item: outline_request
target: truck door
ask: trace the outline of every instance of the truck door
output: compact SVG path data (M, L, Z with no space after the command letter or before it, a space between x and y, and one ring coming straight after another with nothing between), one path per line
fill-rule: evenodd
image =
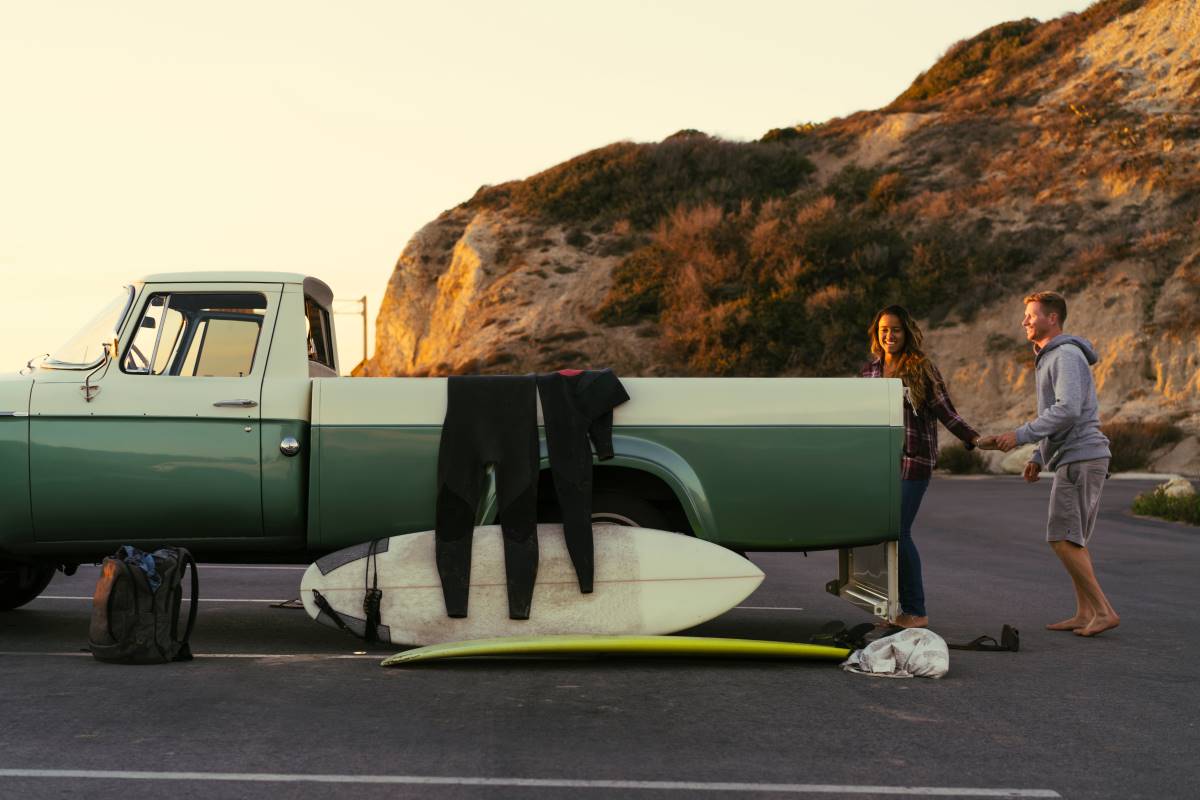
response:
M35 539L40 542L222 543L263 535L259 404L268 351L282 289L280 284L151 284L143 287L116 346L114 357L90 374L63 372L40 378L32 393L30 416L31 501Z

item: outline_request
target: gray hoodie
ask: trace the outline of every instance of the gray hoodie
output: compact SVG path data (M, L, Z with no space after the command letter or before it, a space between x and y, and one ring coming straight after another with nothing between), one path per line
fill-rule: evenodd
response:
M1097 395L1090 367L1099 360L1089 341L1078 337L1060 333L1039 350L1035 346L1036 384L1039 416L1016 430L1018 444L1040 443L1039 450L1034 453L1032 460L1052 470L1062 464L1098 458L1112 458L1108 440L1100 430Z

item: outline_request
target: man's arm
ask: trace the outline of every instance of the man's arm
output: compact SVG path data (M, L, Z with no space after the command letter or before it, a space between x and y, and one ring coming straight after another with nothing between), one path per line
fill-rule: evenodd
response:
M1047 438L1072 426L1080 418L1083 401L1083 389L1088 365L1081 351L1070 345L1065 345L1062 349L1070 348L1070 352L1061 353L1051 375L1056 401L1032 421L1021 426L1015 431L1017 444L1027 444Z

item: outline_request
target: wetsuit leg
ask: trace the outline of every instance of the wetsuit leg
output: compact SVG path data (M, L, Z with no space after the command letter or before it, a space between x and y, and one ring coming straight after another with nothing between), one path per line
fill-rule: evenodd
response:
M591 593L593 589L594 565L593 535L591 517L591 481L583 486L564 480L560 482L558 469L554 468L554 473L556 490L562 515L564 536L568 552L576 573L581 593Z
M467 618L471 565L471 555L475 517L475 504L470 503L446 486L442 486L437 496L436 511L435 555L448 617Z
M533 590L538 568L539 553L536 522L537 484L532 482L518 498L506 505L499 519L502 528L504 547L506 578L510 619L526 620L530 617Z
M484 490L484 468L488 463L495 466L501 522L505 530L506 558L511 566L510 585L516 593L510 606L511 614L528 616L536 567L536 491L538 476L538 435L536 419L536 385L532 376L451 376L447 382L447 410L439 446L436 521L437 562L448 613L452 618L467 616L472 536L478 502Z

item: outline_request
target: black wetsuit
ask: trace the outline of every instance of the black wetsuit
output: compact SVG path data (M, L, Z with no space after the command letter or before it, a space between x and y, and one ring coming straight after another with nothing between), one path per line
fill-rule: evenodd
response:
M503 538L510 619L528 619L538 564L538 547L536 530L539 453L536 417L536 385L532 375L524 376L457 376L448 378L446 416L439 447L435 533L437 565L449 617L467 617L473 532L479 500L484 488L487 464L494 465Z
M537 382L554 485L562 515L565 540L582 593L592 593L594 568L591 520L592 500L592 452L589 440L594 444L597 457L602 461L613 457L612 432L613 408L630 399L616 375L609 369L582 372L570 370L538 375Z

